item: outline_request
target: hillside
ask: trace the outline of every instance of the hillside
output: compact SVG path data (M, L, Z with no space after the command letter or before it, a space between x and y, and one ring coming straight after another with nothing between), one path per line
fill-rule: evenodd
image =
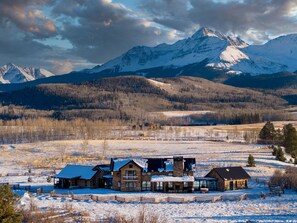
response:
M257 91L233 87L199 78L186 77L149 79L142 77L126 76L122 77L104 78L86 82L79 84L45 84L31 87L16 91L0 93L0 100L3 105L9 105L22 106L26 108L41 110L51 110L56 111L53 115L57 118L72 118L76 117L97 118L116 118L125 119L143 117L149 112L172 110L217 110L225 108L256 109L277 109L283 107L286 103L286 101L271 95L266 95Z
M270 75L261 75L257 76L245 75L241 75L230 78L224 82L225 84L238 87L254 89L262 92L268 94L274 95L282 98L286 100L289 104L293 105L297 105L297 74L289 72L283 72Z

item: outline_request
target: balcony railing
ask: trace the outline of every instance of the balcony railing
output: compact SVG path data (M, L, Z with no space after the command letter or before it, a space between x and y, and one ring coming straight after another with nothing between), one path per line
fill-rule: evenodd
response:
M126 180L137 180L138 178L138 176L123 176L123 179Z

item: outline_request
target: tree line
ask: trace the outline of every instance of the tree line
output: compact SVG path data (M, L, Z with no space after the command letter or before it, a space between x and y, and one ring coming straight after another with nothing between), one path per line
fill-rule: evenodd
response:
M285 148L286 153L290 154L291 155L293 159L295 159L294 163L296 163L297 155L297 133L296 129L291 123L284 125L282 129L275 129L274 124L271 122L267 122L263 127L260 132L259 135L259 142L269 144L275 145L279 146L277 148L273 147L273 155L275 155L279 160L283 161L283 157L282 153L279 148L282 146Z

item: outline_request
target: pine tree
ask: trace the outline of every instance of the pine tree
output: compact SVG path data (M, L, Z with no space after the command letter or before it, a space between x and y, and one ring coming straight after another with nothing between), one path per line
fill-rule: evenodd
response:
M11 223L21 223L22 221L22 216L15 211L15 206L17 201L15 197L13 192L11 191L9 186L7 185L2 185L4 186L0 186L0 222Z
M284 139L283 144L286 150L286 152L291 154L294 150L297 150L297 132L295 128L294 128L292 124L288 124L283 127L283 131Z
M276 156L278 151L277 149L278 148L273 145L272 148L273 149L272 154L274 156Z
M276 131L274 127L273 123L269 122L267 122L263 127L260 132L259 134L259 138L266 142L266 143L270 143L274 140L276 135Z
M250 167L255 167L255 159L254 158L250 153L248 159L247 164L248 162L247 166Z
M279 147L277 151L276 157L276 161L277 160L284 162L286 161L286 157L285 159L284 153L281 147Z

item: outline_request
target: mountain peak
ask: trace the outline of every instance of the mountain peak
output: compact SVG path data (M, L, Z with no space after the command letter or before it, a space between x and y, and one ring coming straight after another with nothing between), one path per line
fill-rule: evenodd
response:
M14 64L10 62L6 64L1 67L11 68L15 68L18 67Z
M198 30L198 31L193 34L191 38L196 39L204 37L217 37L221 39L223 37L224 37L226 36L221 33L217 31L215 31L207 27L203 27Z
M55 75L50 72L46 70L38 68L31 67L27 67L23 68L16 65L12 63L8 63L0 67L0 83L4 84L13 83L24 83L22 82L32 81L41 78L49 77Z

